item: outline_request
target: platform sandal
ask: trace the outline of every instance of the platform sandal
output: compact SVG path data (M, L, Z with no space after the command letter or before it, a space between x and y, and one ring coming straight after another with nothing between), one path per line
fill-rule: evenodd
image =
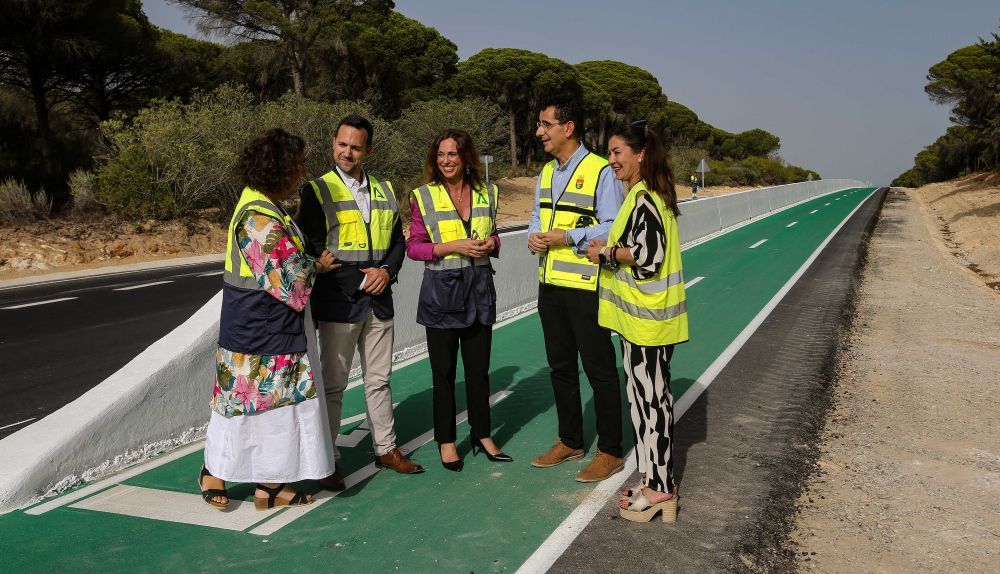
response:
M279 499L278 495L286 488L287 484L283 483L271 488L257 482L256 488L267 493L268 497L258 497L254 494L254 505L257 510L266 510L277 507L294 506L301 506L311 504L314 500L304 493L298 492L289 500Z
M640 493L642 488L645 486L644 481L644 477L640 476L638 484L631 488L625 488L620 491L620 500L627 500L631 501L633 499ZM674 482L672 492L677 494L679 491L679 486Z
M211 506L220 510L226 510L228 507L228 494L226 489L204 489L203 483L205 476L214 477L203 464L198 480L198 485L204 501ZM223 497L227 499L224 503L213 499L219 497Z
M649 522L658 514L660 514L662 522L669 523L676 522L677 508L677 501L678 497L676 493L669 499L655 504L649 502L644 495L640 493L634 500L630 501L626 508L620 508L619 511L621 517L627 520L635 522Z

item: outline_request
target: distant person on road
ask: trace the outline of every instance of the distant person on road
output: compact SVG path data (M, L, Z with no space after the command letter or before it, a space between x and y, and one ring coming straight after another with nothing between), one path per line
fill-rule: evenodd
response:
M542 327L558 419L558 440L550 449L533 460L532 465L541 469L584 457L584 429L578 358L582 364L593 393L597 435L597 452L589 464L575 475L579 482L599 482L623 469L620 379L610 333L598 325L597 265L587 260L586 253L589 240L604 240L623 199L622 185L615 178L606 160L586 149L580 141L583 126L579 103L569 98L555 98L541 105L535 134L546 152L556 158L544 166L538 181L529 228L528 249L539 257L539 291L537 308Z
M424 171L424 184L411 192L411 225L406 252L411 259L424 262L424 273L419 295L417 322L425 327L429 360L432 372L434 436L444 469L460 472L464 467L457 450L455 385L458 352L462 353L472 450L474 455L481 449L492 462L512 462L512 458L503 453L491 438L489 373L493 326L496 320L496 294L491 257L499 257L500 240L496 228L498 188L483 181L481 161L471 138L465 131L450 129L440 134L429 148Z
M328 251L314 259L304 251L304 238L280 202L294 194L305 174L304 140L279 128L267 131L250 142L241 152L238 169L245 186L229 224L215 382L205 448L205 463L198 481L205 501L215 508L226 509L228 498L223 481L256 483L254 501L256 509L310 504L313 497L293 490L286 483L326 477L334 472L334 459L325 414L317 395L307 348L305 311L315 277L338 266Z
M627 380L627 393L636 444L635 450L641 482L632 489L627 489L620 503L620 515L627 520L645 522L661 512L664 523L676 521L677 493L673 478L673 400L670 388L670 362L675 345L688 340L688 324L677 220L678 210L673 177L660 139L641 122L613 129L609 142L609 161L616 177L629 185L629 192L609 231L607 242L594 241L587 251L588 260L601 266L598 294L600 300L599 319L601 325L619 334Z
M690 177L691 188L692 194L692 199L697 199L697 195L699 186L699 182L698 177L696 173L692 173Z
M416 474L424 471L423 467L411 461L397 446L390 381L394 338L394 309L391 285L395 282L405 256L405 241L393 188L389 182L376 177L364 168L364 161L372 151L374 128L368 120L358 115L349 115L338 124L332 143L334 169L302 187L298 222L309 240L314 255L328 249L343 266L317 279L312 299L312 313L318 329L324 387L327 391L330 431L338 462L341 455L335 444L340 431L344 395L355 353L360 355L368 422L372 438L376 466L405 474ZM344 478L339 470L320 485L333 491L345 490Z

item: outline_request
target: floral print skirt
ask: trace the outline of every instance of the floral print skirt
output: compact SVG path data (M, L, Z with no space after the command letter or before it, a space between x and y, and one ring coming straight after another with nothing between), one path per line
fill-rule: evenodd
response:
M216 358L216 374L211 406L212 410L224 416L230 417L256 413L284 406L292 405L317 396L310 362L307 353L299 353L272 355L256 355L233 352L218 346Z

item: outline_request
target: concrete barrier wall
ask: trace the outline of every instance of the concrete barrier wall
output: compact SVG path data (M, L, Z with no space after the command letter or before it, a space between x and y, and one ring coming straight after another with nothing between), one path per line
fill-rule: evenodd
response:
M21 507L41 497L118 470L133 463L201 437L208 418L209 389L214 376L214 357L221 304L221 292L179 327L155 343L113 375L70 404L0 441L0 513ZM679 224L682 244L704 239L731 227L787 206L792 202L863 184L854 180L824 180L771 188L767 188L682 203ZM502 232L501 258L495 261L499 316L503 317L532 309L537 295L537 259L526 250L526 230ZM415 323L417 297L422 276L422 264L407 260L394 287L396 306L396 359L421 353L424 346L424 329Z

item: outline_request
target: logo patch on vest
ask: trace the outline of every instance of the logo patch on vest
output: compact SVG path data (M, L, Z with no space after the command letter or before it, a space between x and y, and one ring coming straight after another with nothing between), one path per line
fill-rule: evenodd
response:
M374 195L375 199L384 201L386 199L385 196L380 188L375 188L374 191Z
M576 180L575 184L575 188L579 190L583 188L584 183L584 179L585 178L581 177Z
M488 205L488 200L484 191L479 189L477 192L477 205Z

